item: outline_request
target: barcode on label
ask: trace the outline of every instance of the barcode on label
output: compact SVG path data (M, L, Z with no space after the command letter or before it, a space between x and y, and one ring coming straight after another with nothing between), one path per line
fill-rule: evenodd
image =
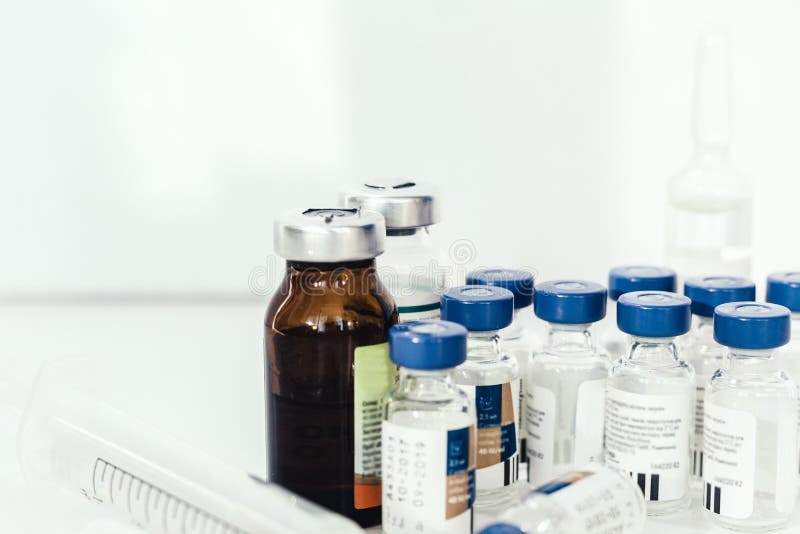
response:
M721 505L721 498L722 488L715 486L713 486L709 483L705 483L704 498L704 505L706 509L720 515Z
M507 486L516 482L519 478L519 463L520 459L519 455L515 455L510 458L504 461L504 486Z
M659 494L661 479L660 474L652 474L629 472L629 475L635 480L637 485L641 490L645 500L652 501L659 501Z
M692 467L692 472L694 476L702 478L703 476L703 466L704 458L702 449L700 450L695 449L693 452Z

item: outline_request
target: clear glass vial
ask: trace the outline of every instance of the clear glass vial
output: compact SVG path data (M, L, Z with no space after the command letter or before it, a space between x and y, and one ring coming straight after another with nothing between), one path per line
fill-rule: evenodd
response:
M525 428L526 420L525 407L527 367L528 362L534 349L539 347L539 340L533 329L531 307L534 288L534 276L530 271L514 269L489 268L472 271L466 275L466 285L487 285L505 288L514 293L514 317L512 323L500 332L503 339L504 348L516 358L520 369L521 382L519 403L520 425L519 429L520 443L520 461L524 470L526 462Z
M440 222L438 194L434 186L405 179L389 180L372 180L364 184L354 185L341 193L342 203L349 208L363 208L379 212L384 216L386 224L385 253L378 259L378 274L398 304L399 322L440 318L440 295L447 285L449 263L445 254L437 248L430 234L431 227Z
M788 522L795 509L797 493L797 426L798 414L796 385L788 375L779 368L773 355L774 349L787 344L790 334L790 310L783 306L769 303L738 302L719 305L714 312L714 335L717 342L728 348L726 368L717 370L706 387L704 438L704 486L703 504L707 514L715 524L737 530L759 532L780 528Z
M399 381L388 402L382 431L383 531L388 534L401 534L423 532L446 532L454 534L467 534L471 532L475 484L476 451L475 415L466 393L455 384L454 368L467 360L467 330L459 324L445 321L404 322L390 330L390 356L400 369Z
M607 292L605 287L596 283L577 280L561 280L537 284L534 295L535 315L548 323L548 335L543 350L534 354L528 369L527 413L528 479L532 485L537 486L584 465L590 461L602 461L606 380L608 372L608 360L605 354L597 350L590 329L591 325L605 317Z
M593 462L579 470L568 473L527 493L520 501L502 514L497 522L484 528L477 534L588 534L611 533L638 534L642 532L646 518L646 507L640 491L627 475Z
M788 373L796 383L800 384L800 272L784 272L771 274L767 280L766 302L783 305L789 309L792 315L791 328L791 339L788 343L776 351L776 356L780 367Z
M515 358L504 350L500 331L511 324L513 317L513 293L500 287L471 285L448 289L442 296L442 318L462 325L469 330L467 360L455 369L456 382L467 392L476 410L477 444L476 498L475 507L487 507L501 504L513 497L516 490L519 472L519 424L518 401L520 382L519 368Z
M609 370L605 424L606 464L630 474L642 491L650 516L676 512L687 507L691 501L690 486L691 456L694 435L695 377L693 368L681 359L673 340L689 331L691 323L690 300L684 296L662 291L638 291L624 294L617 300L617 324L622 331L632 336L632 343L626 356L617 361Z
M608 279L608 296L611 301L608 306L606 319L600 325L600 345L608 354L611 359L615 360L624 354L630 344L629 338L618 329L616 317L616 302L620 296L628 292L637 291L663 291L674 292L676 288L676 273L671 269L660 266L638 265L629 265L612 268L609 272Z
M681 352L686 362L693 366L696 376L695 435L692 456L692 472L695 482L701 481L703 474L703 434L705 385L714 373L724 365L724 348L713 339L713 313L716 306L730 302L755 300L756 286L750 279L738 277L716 276L688 278L684 284L684 294L692 300L691 309L695 320L691 330L682 340Z

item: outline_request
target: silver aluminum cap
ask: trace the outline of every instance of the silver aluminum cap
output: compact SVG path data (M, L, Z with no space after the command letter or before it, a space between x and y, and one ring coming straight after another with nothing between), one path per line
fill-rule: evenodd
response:
M343 205L349 208L361 208L377 211L385 217L387 229L399 229L423 227L438 223L440 219L436 188L429 185L401 179L391 180L374 180L358 185L353 186L343 191L341 198Z
M380 213L367 210L333 208L329 209L309 209L300 212L294 211L277 218L274 224L274 252L287 260L323 263L333 263L371 259L384 252L384 242L386 230L384 220Z

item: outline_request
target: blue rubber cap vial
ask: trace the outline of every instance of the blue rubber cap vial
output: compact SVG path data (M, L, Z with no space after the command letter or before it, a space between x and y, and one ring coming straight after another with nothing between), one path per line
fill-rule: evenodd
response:
M599 284L593 282L578 280L560 280L547 282L536 285L534 295L534 309L536 316L547 322L569 324L579 324L592 323L600 320L606 315L607 292L606 288Z
M714 339L722 345L739 349L770 349L779 347L788 343L790 338L791 318L791 311L786 307L778 304L750 302L734 302L720 305L714 311Z
M530 272L525 270L494 268L487 268L469 272L466 277L466 285L485 285L501 287L510 291L514 294L514 308L519 309L527 307L531 305L534 291L534 275Z
M718 305L731 302L755 300L756 290L755 283L746 278L740 277L716 276L698 277L687 279L684 284L684 294L692 300L691 308L693 314L704 317L713 317L714 310Z
M767 280L767 285L766 300L771 303L783 305L788 308L793 312L800 312L800 272L783 272L770 275Z
M412 369L427 370L447 369L455 367L466 361L467 349L467 331L465 327L452 321L415 321L399 324L392 327L389 333L390 357L393 362L400 366Z
M613 300L618 300L622 294L635 291L661 291L674 292L676 288L676 273L671 269L659 266L630 265L617 267L610 270L608 280L609 297Z
M456 322L466 327L470 331L484 331L497 330L507 327L513 320L514 307L513 303L514 297L512 292L503 288L492 286L472 285L449 288L441 296L441 319Z
M688 297L670 292L660 291L636 291L626 293L620 296L617 302L617 324L620 330L633 336L646 337L674 337L684 334L689 331L691 324L691 302Z
M525 532L519 528L513 525L505 523L498 523L487 526L478 532L477 534L525 534Z

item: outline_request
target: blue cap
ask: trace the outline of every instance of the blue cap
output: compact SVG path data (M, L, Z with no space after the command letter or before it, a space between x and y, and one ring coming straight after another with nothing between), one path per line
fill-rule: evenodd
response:
M800 272L784 272L770 275L767 280L767 289L766 300L771 303L783 305L794 312L800 312Z
M617 301L622 294L635 291L661 291L674 292L676 288L676 274L672 269L658 266L650 266L633 265L616 267L610 270L608 284L610 298Z
M688 278L684 284L684 294L692 300L691 307L692 313L704 317L713 317L714 309L718 305L730 302L755 300L756 287L751 280L741 277L715 276Z
M476 534L525 534L525 532L519 528L513 525L506 523L497 523L486 526Z
M464 326L470 331L486 331L502 329L510 325L513 319L513 292L496 286L468 285L448 289L441 296L441 319L455 322Z
M788 343L790 339L791 319L791 313L789 309L779 304L751 302L733 302L720 305L714 309L714 339L722 345L740 349L768 349L780 347Z
M472 271L466 275L466 285L485 285L501 287L510 291L514 294L514 308L518 309L527 307L531 305L534 291L534 276L531 272L523 270L498 268L496 269L489 268Z
M691 323L691 300L685 296L674 293L662 291L636 291L623 294L617 301L617 326L624 332L635 336L646 337L673 337L684 334L689 331Z
M536 316L546 321L555 323L578 324L597 322L606 315L607 290L602 285L592 282L577 280L560 280L542 283L535 286L534 301L534 309Z
M457 323L445 321L414 321L396 325L391 328L389 333L390 353L391 360L400 366L415 369L431 370L452 368L458 366L466 360L467 348L467 331L465 327Z

